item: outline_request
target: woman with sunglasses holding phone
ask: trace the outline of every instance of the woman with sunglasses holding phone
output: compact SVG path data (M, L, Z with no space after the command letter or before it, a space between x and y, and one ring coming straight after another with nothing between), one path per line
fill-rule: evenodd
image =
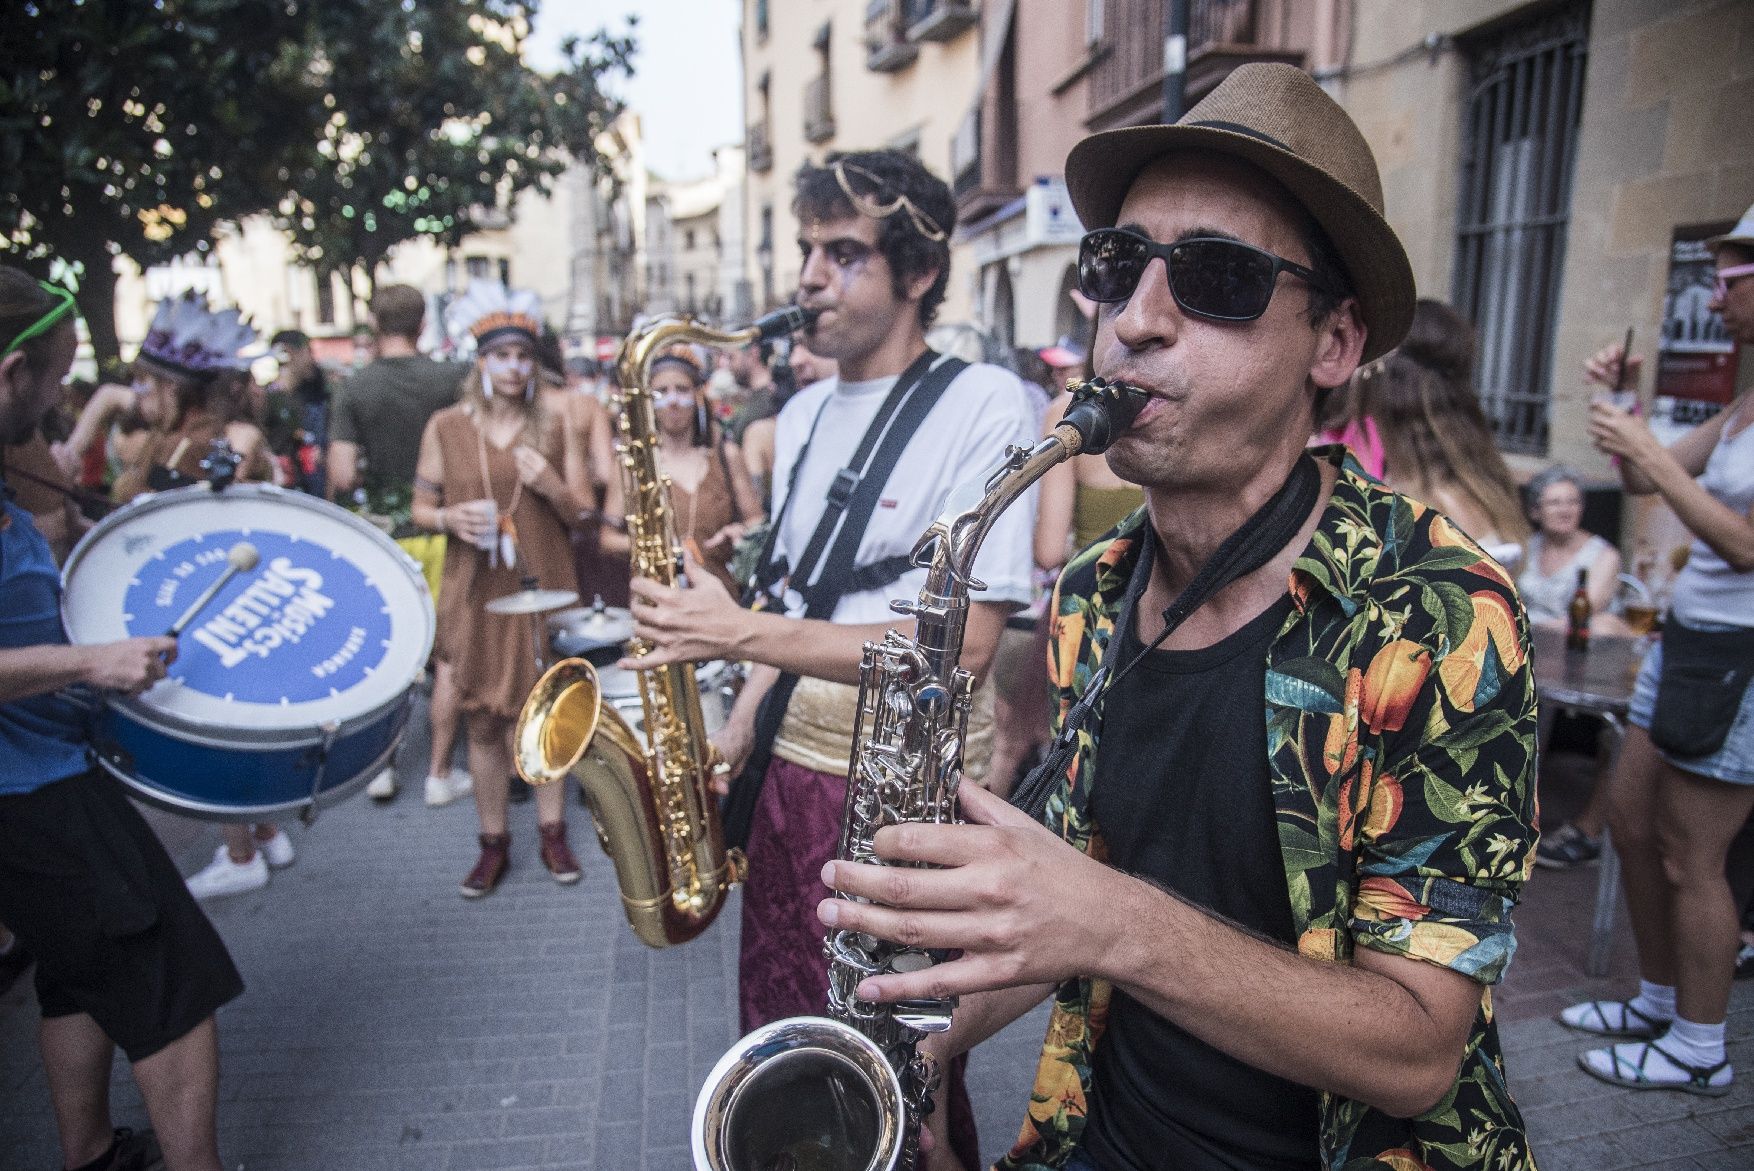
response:
M741 449L726 437L706 398L706 374L689 353L681 349L659 355L650 365L649 376L659 438L657 461L661 473L669 478L671 505L683 546L700 567L719 579L733 595L740 593L743 585L733 579L727 564L746 531L762 519L762 510ZM629 550L626 532L605 529L604 548L624 555Z
M1622 861L1626 896L1639 953L1640 991L1627 1001L1587 1001L1564 1010L1560 1020L1575 1029L1626 1041L1580 1054L1579 1063L1597 1078L1636 1088L1666 1088L1715 1097L1728 1092L1735 1076L1724 1051L1724 1025L1738 946L1738 909L1724 870L1731 842L1754 810L1754 517L1754 395L1746 393L1665 449L1644 421L1601 395L1590 407L1590 433L1599 449L1616 457L1628 492L1659 495L1694 535L1686 564L1675 578L1662 639L1648 651L1634 688L1626 734L1609 792L1611 840ZM1706 242L1715 251L1716 283L1710 307L1745 353L1754 343L1754 213L1752 206L1731 232ZM1633 386L1643 361L1613 344L1591 359L1586 376L1602 386L1615 386L1622 361Z

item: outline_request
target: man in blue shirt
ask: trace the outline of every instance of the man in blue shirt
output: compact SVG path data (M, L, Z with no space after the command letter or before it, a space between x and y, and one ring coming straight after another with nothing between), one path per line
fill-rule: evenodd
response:
M136 694L163 678L176 640L153 636L91 646L70 646L60 618L59 576L47 544L29 514L12 502L0 470L0 748L0 917L37 958L35 983L42 1014L40 1045L67 1168L118 1171L164 1166L176 1171L220 1171L215 1124L218 1054L214 1011L242 991L242 982L216 932L194 902L162 846L114 779L90 764L85 711L63 693L67 687ZM58 395L76 346L71 295L0 266L0 445L29 433ZM107 1090L115 1047L128 1056L157 1134L111 1128Z

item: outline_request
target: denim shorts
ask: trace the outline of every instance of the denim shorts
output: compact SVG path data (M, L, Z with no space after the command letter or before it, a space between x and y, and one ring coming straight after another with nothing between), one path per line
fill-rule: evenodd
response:
M1724 743L1717 751L1706 757L1682 759L1658 748L1659 756L1674 767L1686 772L1737 785L1754 785L1754 686L1750 686L1743 694L1737 713ZM1639 670L1629 708L1628 719L1630 723L1649 732L1654 716L1662 663L1662 643L1658 639L1647 653ZM1727 631L1740 628L1696 623L1689 623L1694 629Z

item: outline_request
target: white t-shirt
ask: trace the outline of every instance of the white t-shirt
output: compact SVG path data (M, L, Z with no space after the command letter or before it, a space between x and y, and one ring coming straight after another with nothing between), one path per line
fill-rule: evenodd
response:
M976 363L959 374L921 423L888 479L854 558L857 567L909 552L937 516L951 490L967 481L983 482L1012 445L1031 446L1038 438L1027 390L1016 376L997 366ZM892 377L856 383L827 378L797 393L782 410L775 425L774 514L783 506L795 462L807 439L811 445L796 483L797 499L787 512L774 549L777 557L790 564L803 552L816 528L836 473L847 465L896 379ZM1033 489L1001 514L975 558L975 576L989 587L972 595L971 601L1030 602L1035 498ZM831 620L844 624L886 623L895 619L890 600L917 598L927 571L916 567L890 586L842 596ZM804 603L795 588L787 594L787 613L800 616Z

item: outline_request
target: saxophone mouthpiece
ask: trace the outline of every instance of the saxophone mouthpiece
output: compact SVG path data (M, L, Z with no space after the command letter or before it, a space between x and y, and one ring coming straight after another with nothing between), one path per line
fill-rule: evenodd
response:
M1099 454L1105 451L1115 439L1129 427L1149 398L1147 392L1130 384L1095 378L1076 385L1072 390L1073 400L1063 419L1063 425L1071 425L1083 440L1079 454Z
M752 324L762 340L769 340L779 338L809 327L819 315L819 311L807 309L794 304L784 306L763 316Z

